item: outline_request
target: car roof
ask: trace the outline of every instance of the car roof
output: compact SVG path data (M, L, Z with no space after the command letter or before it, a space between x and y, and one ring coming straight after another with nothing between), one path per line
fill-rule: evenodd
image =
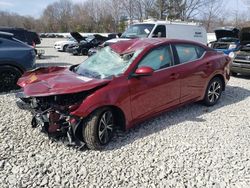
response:
M0 38L11 39L12 39L14 35L11 33L5 32L1 32L0 30Z
M15 36L11 33L5 32L1 32L0 30L0 38L2 36L6 37L7 36L12 37Z
M191 26L199 26L200 24L195 22L191 22L179 21L169 21L159 20L155 21L149 20L147 20L143 22L138 22L131 25L137 25L150 24L165 25L176 25Z
M27 29L15 27L0 27L0 30L23 30L23 31Z
M110 46L116 53L123 54L130 53L140 49L147 48L147 47L152 48L159 45L169 43L184 43L198 45L203 47L205 48L207 47L199 43L192 41L175 39L159 38L142 38L140 39L133 39L124 41L120 41L114 44L110 45Z

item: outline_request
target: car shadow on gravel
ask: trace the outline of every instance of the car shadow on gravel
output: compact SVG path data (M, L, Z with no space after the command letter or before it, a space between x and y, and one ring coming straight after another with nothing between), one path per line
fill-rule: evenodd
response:
M8 95L15 94L21 90L10 90L12 91L4 92L0 92L0 96Z
M52 55L43 55L38 59L42 60L46 60L54 58L58 58L60 56Z
M250 75L238 75L233 77L240 79L245 79L250 80Z
M169 128L170 127L186 121L197 122L203 122L207 121L199 116L215 111L218 109L225 107L229 105L235 104L245 99L250 96L250 90L245 89L240 87L227 86L225 91L222 95L220 100L215 106L211 107L206 107L199 103L195 103L184 106L174 110L163 113L163 114L144 122L137 125L133 128L125 132L118 132L110 143L105 150L115 150L132 143L137 140L148 136L154 133L156 133Z
M43 48L53 48L53 46L36 46L36 48L42 49Z

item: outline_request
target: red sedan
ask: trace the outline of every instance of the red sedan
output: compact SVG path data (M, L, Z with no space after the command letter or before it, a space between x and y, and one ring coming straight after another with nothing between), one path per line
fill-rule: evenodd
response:
M115 129L119 128L127 129L140 122L166 111L191 102L202 101L206 106L211 106L217 103L226 84L230 78L229 73L230 58L209 48L198 43L180 40L150 39L135 39L121 42L105 48L79 65L74 65L69 68L63 67L56 67L42 68L25 73L19 80L18 83L24 90L17 95L26 103L28 103L34 116L32 120L32 127L41 126L43 131L54 137L68 136L70 143L81 145L85 144L89 149L102 149L111 139Z

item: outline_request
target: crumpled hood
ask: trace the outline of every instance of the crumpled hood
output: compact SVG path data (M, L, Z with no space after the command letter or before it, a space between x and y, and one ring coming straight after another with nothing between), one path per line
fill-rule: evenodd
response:
M218 29L214 31L217 39L218 40L222 38L227 38L225 37L230 38L239 38L239 30L236 28L230 28L226 29L227 28L223 29Z
M247 28L242 28L240 34L240 43L244 45L246 44L250 44L250 27L245 27Z
M105 41L110 44L113 44L118 42L123 41L131 40L132 39L124 38L116 38L112 39Z
M66 67L50 67L48 68L40 68L26 73L18 80L17 84L24 89L24 94L28 96L45 96L65 94L75 93L79 92L86 91L108 84L111 80L98 79L94 79L86 77L81 76L71 71Z

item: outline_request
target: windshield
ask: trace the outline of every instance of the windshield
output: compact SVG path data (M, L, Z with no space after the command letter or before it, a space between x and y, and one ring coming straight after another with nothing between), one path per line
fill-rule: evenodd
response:
M127 54L121 55L115 52L109 47L104 48L94 55L90 57L78 66L75 70L77 74L87 77L99 79L107 78L111 76L116 76L120 75L125 72L128 67L132 62L139 54L142 50L142 49Z
M152 24L134 24L136 25L131 25L121 36L121 38L144 38L148 37L148 36L151 32L153 28L156 25Z

